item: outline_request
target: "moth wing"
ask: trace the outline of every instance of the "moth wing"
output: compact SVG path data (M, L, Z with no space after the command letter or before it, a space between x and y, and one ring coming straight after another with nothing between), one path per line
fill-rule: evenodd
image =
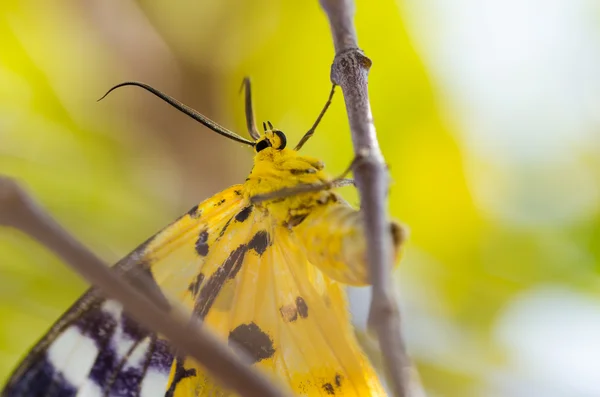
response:
M355 336L348 311L346 293L343 285L331 278L307 259L312 251L312 247L299 243L299 235L282 230L277 236L278 244L273 247L272 260L274 267L271 287L274 310L264 311L265 322L272 324L278 335L279 344L283 347L276 370L282 374L286 373L294 391L300 394L312 395L341 395L350 397L373 396L385 396L386 394L368 360L364 355Z
M222 283L220 291L204 320L211 330L215 331L235 349L243 351L253 364L272 376L274 381L286 384L299 396L386 396L374 371L359 347L350 322L344 288L307 260L309 248L287 227L275 225L268 213L253 211L248 243L243 247L244 254L237 270ZM181 359L179 372L195 373L180 382L175 390L177 396L231 395L213 382L203 369L191 360ZM202 290L209 291L211 287L205 283Z
M154 333L144 329L123 312L119 302L102 298L94 287L79 299L53 326L29 353L13 373L1 393L3 397L125 396L151 397L168 395L174 355L166 341ZM182 303L192 312L201 274L209 276L219 267L212 261L222 255L218 246L227 249L234 237L224 232L231 226L232 231L243 229L245 225L232 226L236 215L243 213L248 203L241 195L241 186L233 186L198 205L144 243L115 265L115 269L133 282L141 272L149 277L165 299ZM225 240L225 245L218 241Z

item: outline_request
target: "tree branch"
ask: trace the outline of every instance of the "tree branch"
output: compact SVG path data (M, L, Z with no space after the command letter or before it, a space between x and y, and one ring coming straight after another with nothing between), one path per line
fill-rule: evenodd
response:
M399 309L395 298L393 280L390 276L392 260L391 241L386 210L386 201L388 182L387 169L377 139L372 117L367 87L369 70L372 63L358 47L356 32L353 21L355 10L353 0L320 0L320 5L328 16L336 53L331 69L331 81L342 87L356 156L361 158L354 169L354 175L361 199L361 207L364 217L367 246L367 256L373 288L369 322L376 330L385 365L395 396L402 397L424 395L420 385L410 383L411 366L403 342Z
M176 350L183 351L202 365L222 384L243 396L254 397L268 396L272 397L289 396L278 389L262 374L241 360L215 336L202 326L201 321L187 314L179 306L162 307L153 303L164 300L144 278L136 278L135 285L127 282L63 229L21 189L15 181L0 175L0 226L7 226L15 228L29 235L53 251L90 283L98 287L105 295L122 303L126 311L144 326L165 336Z

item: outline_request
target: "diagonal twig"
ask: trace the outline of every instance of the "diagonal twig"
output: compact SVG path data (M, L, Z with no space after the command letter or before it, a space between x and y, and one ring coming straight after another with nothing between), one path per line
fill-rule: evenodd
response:
M425 395L420 385L410 382L416 380L411 374L411 365L406 353L402 335L400 312L395 298L393 280L390 276L392 260L391 241L386 210L386 201L388 182L387 170L379 147L373 122L367 88L368 76L371 62L358 47L356 32L353 21L355 9L353 0L319 0L329 20L336 54L331 69L331 81L342 87L356 156L362 156L361 161L354 169L356 184L359 191L364 218L367 243L367 256L373 288L369 317L369 322L376 330L385 365L395 396L402 397Z
M202 365L222 384L243 396L261 397L266 396L273 397L290 396L277 388L263 375L235 356L232 351L204 327L198 319L192 318L181 309L174 305L168 308L151 303L164 300L153 287L144 286L144 279L136 281L136 285L127 283L101 260L63 229L42 209L33 200L14 180L0 175L0 226L13 227L29 235L50 249L59 256L86 280L99 288L105 295L122 303L126 311L144 326L167 337L174 348L183 351Z

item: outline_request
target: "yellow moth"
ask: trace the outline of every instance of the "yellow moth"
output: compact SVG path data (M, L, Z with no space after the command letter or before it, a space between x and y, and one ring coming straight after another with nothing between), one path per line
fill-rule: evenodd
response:
M121 273L143 272L149 275L164 297L182 305L233 348L245 351L256 367L301 396L385 396L383 388L355 338L349 316L344 285L369 285L361 213L346 203L333 189L349 182L344 178L332 179L327 176L320 160L299 154L300 148L311 136L331 101L333 89L326 105L313 126L294 149L288 148L285 133L264 124L264 133L259 133L254 123L249 79L245 80L247 126L252 140L239 136L168 96L143 83L129 82L114 86L135 85L151 92L219 134L252 147L255 152L253 169L243 184L233 186L202 202L152 237L114 266ZM68 312L63 315L16 369L2 392L2 397L125 396L227 396L232 394L217 385L197 363L170 348L169 343L159 335L141 327L127 316L118 302L102 298L93 287ZM390 229L397 260L402 239L399 226L391 222Z

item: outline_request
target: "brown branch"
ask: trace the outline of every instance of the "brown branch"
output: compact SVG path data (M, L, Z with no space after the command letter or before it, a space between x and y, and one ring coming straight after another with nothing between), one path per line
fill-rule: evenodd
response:
M358 47L356 32L353 21L355 3L351 0L320 0L321 6L327 15L329 20L336 54L331 69L331 81L342 87L356 156L361 158L354 169L354 175L361 199L361 210L363 211L367 244L367 255L373 289L370 309L369 322L376 330L385 365L395 396L402 397L424 395L421 387L411 383L411 365L406 353L402 335L400 312L395 298L393 279L390 275L392 262L391 241L386 210L386 201L388 182L387 170L378 143L372 117L367 86L371 62Z
M192 318L176 305L167 308L152 304L163 300L156 290L148 286L144 287L144 279L136 280L136 285L129 284L112 269L69 234L27 195L14 180L0 175L0 225L16 228L29 235L53 251L90 283L98 287L105 295L122 303L126 311L144 326L166 336L175 349L183 351L202 365L222 384L243 396L262 397L290 396L278 389L262 374L234 355L232 351L204 327L198 319Z

